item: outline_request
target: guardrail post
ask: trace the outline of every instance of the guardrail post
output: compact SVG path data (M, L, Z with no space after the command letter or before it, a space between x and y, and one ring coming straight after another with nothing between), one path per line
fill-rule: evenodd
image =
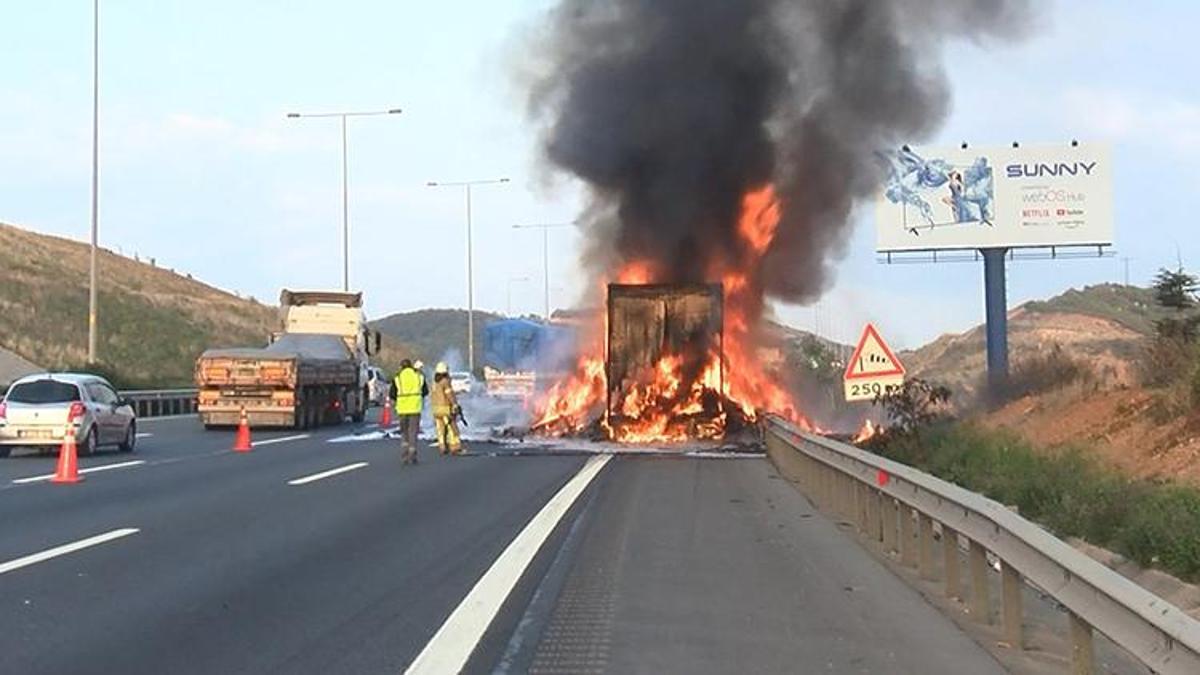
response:
M878 543L882 540L881 517L881 510L882 504L880 492L867 485L867 524L868 536L873 542Z
M899 510L900 528L900 544L901 560L903 564L909 567L915 567L917 563L917 544L914 533L913 510L905 504L900 504Z
M840 498L839 503L840 507L839 512L842 519L849 522L852 519L853 511L853 485L851 479L845 474L840 471L837 471Z
M922 512L918 512L919 538L919 577L928 580L932 580L936 577L934 569L933 555L934 541L933 522L931 517Z
M1013 648L1019 649L1023 648L1023 635L1022 624L1023 620L1021 578L1020 573L1003 560L1001 564L1002 586L1002 609L1006 639Z
M869 487L860 481L855 480L856 510L856 520L859 531L865 535L869 534L869 516L868 511Z
M883 495L883 542L885 552L898 551L897 540L897 534L898 522L900 511L897 501L888 495Z
M863 514L863 508L865 503L862 485L860 482L851 477L853 487L854 507L854 522L856 529L864 533L866 529Z
M970 610L977 622L985 624L990 624L990 615L988 585L988 568L985 548L973 539L970 543L969 562L972 592Z
M1070 627L1070 633L1072 653L1072 674L1077 675L1092 675L1095 670L1094 663L1093 628L1073 612L1068 612Z
M943 548L943 563L945 582L945 596L953 599L961 599L961 586L958 541L958 534L956 530L943 524L942 528Z
M822 471L823 473L823 492L824 496L823 505L827 512L832 515L836 513L839 507L837 485L837 474L830 466L825 466Z

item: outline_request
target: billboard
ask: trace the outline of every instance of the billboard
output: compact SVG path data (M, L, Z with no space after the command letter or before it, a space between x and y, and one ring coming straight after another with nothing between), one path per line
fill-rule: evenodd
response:
M1111 148L1101 145L976 148L906 148L881 153L887 172L883 189L877 200L877 251L884 252L1011 247L1037 247L1111 244L1113 240L1112 171Z

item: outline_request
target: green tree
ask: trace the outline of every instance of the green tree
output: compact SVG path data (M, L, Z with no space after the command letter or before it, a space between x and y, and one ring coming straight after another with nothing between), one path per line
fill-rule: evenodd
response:
M1156 330L1160 339L1177 342L1187 345L1196 342L1200 325L1200 316L1190 312L1197 306L1197 293L1200 288L1200 279L1179 267L1175 271L1163 268L1156 277L1153 286L1156 302L1162 307L1174 310L1175 315L1156 321Z
M905 381L902 386L888 394L877 397L873 404L883 407L889 421L888 434L899 436L918 436L922 428L928 426L943 416L952 393L947 387L918 378L914 378Z
M1181 267L1173 271L1165 268L1161 269L1155 279L1153 286L1156 300L1160 306L1182 312L1191 309L1196 306L1196 299L1197 293L1200 288L1200 280L1196 276L1186 272Z

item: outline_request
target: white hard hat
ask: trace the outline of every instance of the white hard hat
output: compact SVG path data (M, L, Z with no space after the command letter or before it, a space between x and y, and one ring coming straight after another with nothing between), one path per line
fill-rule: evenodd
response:
M435 367L435 374L448 374L449 370L448 365L444 362L438 362Z
M414 368L419 370L423 368L424 366L423 361L422 361L418 359L413 362L413 366Z

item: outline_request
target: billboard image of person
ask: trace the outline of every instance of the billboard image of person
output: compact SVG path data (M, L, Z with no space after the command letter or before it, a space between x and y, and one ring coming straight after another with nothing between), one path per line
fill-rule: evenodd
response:
M882 155L888 166L888 177L884 189L884 197L901 210L899 222L912 236L921 236L921 231L941 227L980 225L991 225L994 215L994 186L993 173L986 157L978 157L968 166L958 166L943 158L926 158L911 149L906 148Z

